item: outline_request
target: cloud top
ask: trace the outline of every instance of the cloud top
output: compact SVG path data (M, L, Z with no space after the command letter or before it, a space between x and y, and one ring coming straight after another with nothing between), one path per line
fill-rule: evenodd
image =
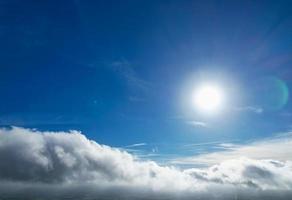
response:
M27 195L36 195L32 197L50 198L53 193L58 195L71 194L76 196L83 194L89 198L115 198L119 197L129 199L128 193L137 199L141 198L159 199L163 196L172 199L198 199L220 196L216 199L224 199L237 195L248 196L252 194L268 197L278 194L289 196L292 189L292 161L262 160L256 160L244 158L229 160L205 169L194 168L183 170L170 166L160 166L152 161L143 161L124 151L97 143L88 139L78 131L63 132L42 132L35 130L13 127L9 129L0 129L0 197L4 195L20 197Z

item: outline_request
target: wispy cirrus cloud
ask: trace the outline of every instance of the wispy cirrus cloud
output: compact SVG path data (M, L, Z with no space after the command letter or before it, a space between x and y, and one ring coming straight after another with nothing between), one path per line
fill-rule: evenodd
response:
M145 146L148 144L146 143L134 143L136 144L127 145L126 148L136 147Z
M123 60L119 60L111 62L107 64L113 71L121 75L127 82L129 86L129 87L136 88L143 91L148 91L151 86L151 84L147 81L146 81L137 75L137 73L134 69L132 64L125 59L121 59ZM137 98L139 97L134 97Z
M104 68L110 71L120 77L131 91L130 92L128 99L129 101L138 103L140 102L144 102L146 98L145 99L145 95L152 91L152 84L151 82L146 80L142 77L140 75L137 71L137 65L136 65L124 58L114 60L106 61L94 61L90 63L87 63L87 66L92 69L95 69Z
M207 123L202 121L186 121L186 124L193 125L191 126L198 127L207 127Z
M263 113L264 109L262 107L256 106L246 106L242 107L236 107L235 110L237 111L248 112L252 112L258 114L259 114Z
M242 157L248 157L252 159L271 159L283 161L288 160L292 160L292 133L288 132L290 133L281 134L272 138L267 139L259 141L252 142L247 144L240 144L224 143L213 146L219 150L213 153L209 153L193 156L175 159L172 163L175 164L199 164L197 163L203 164L207 166L213 165L228 160L230 160Z
M115 148L100 144L88 139L78 131L62 132L42 132L35 130L14 127L10 129L0 129L0 198L26 199L97 199L199 199L233 199L237 196L241 199L288 199L292 197L292 163L288 156L283 157L282 161L275 159L264 160L255 158L263 158L259 154L252 159L228 157L233 159L224 161L206 168L191 168L184 170L171 166L161 166L153 161L143 161L129 153ZM244 151L238 149L237 152Z

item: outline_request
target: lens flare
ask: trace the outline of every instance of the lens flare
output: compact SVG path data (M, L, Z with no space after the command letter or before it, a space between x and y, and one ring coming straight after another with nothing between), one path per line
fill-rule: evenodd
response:
M265 109L270 110L279 110L283 108L287 103L289 98L289 89L285 82L282 80L278 78L274 77L264 77L260 82L260 90L258 91L260 95L261 102Z

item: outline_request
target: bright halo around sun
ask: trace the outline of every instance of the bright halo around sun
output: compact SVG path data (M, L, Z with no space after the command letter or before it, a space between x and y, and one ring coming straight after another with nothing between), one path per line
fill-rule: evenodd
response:
M197 110L198 110L203 113L211 114L212 113L216 113L219 111L223 108L224 99L224 95L222 90L219 86L215 85L207 84L201 86L194 92L193 99L193 103Z

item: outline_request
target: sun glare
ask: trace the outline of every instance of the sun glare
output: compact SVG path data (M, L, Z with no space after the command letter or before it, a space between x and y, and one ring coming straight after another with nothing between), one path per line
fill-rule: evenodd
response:
M220 87L219 87L215 85L203 85L196 90L193 97L193 102L196 108L197 109L201 112L208 113L213 113L218 111L222 108L223 104L223 93Z

